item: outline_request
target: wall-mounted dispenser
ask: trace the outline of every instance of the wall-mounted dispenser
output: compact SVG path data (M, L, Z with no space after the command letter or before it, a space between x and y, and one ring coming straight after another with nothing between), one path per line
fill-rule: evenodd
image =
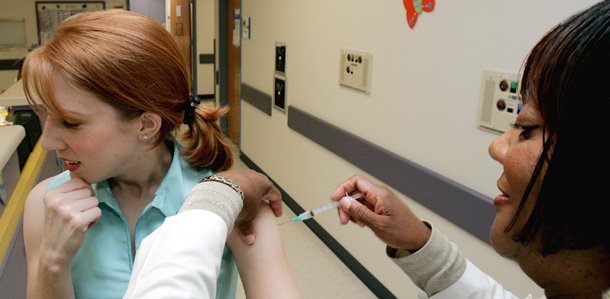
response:
M523 106L520 96L520 79L516 73L510 72L491 70L484 70L482 74L480 95L478 111L477 127L484 130L496 133L501 134L509 130L516 119Z

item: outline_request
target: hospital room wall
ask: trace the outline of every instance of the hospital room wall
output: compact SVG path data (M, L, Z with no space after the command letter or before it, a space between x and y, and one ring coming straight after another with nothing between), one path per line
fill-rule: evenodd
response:
M241 42L242 59L241 82L272 96L276 41L286 43L286 106L293 106L414 162L491 198L497 195L496 181L502 171L502 167L488 156L488 146L498 135L477 129L475 125L479 98L481 74L484 69L495 69L518 72L528 52L547 30L568 16L597 1L542 0L538 1L515 0L437 1L434 11L421 13L413 30L407 26L403 1L374 1L352 0L324 1L242 0L242 16L251 20L251 38ZM273 108L271 117L242 100L241 109L241 151L274 180L305 210L325 204L336 185L356 173L366 173L288 127L286 112ZM392 292L400 298L411 298L416 290L408 278L385 256L384 246L371 231L354 225L340 226L336 212L317 217L318 222L363 265ZM536 298L543 293L522 273L517 265L498 256L489 245L405 196L400 195L420 217L433 223L453 241L459 245L465 256L521 297L531 292ZM369 52L373 54L371 91L370 95L338 85L340 48Z

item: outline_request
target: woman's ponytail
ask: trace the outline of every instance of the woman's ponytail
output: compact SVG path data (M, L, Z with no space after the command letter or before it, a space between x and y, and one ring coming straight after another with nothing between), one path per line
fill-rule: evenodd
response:
M215 171L221 171L230 169L233 164L233 155L231 146L224 136L219 124L220 117L227 113L229 107L219 108L213 103L195 105L194 110L193 117L189 124L189 129L185 130L181 133L180 140L183 142L184 146L181 150L184 160L188 162L191 166L209 168Z

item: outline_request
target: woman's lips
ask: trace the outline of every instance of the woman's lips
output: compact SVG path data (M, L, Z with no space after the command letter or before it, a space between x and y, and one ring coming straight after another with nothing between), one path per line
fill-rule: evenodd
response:
M77 161L73 161L66 159L60 158L64 163L64 167L68 170L72 172L75 171L80 167L81 163L82 162Z
M501 194L495 197L494 200L494 205L497 206L506 204L510 204L511 198L510 200L510 196L506 194L498 182L498 188L501 192Z
M506 204L510 204L510 197L504 194L500 194L494 198L494 205L497 206Z

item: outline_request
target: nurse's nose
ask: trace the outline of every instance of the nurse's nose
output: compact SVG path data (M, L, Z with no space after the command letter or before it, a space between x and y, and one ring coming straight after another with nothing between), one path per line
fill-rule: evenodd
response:
M65 147L65 143L61 139L61 128L56 122L58 121L50 119L52 117L48 117L45 122L43 131L41 137L41 147L46 150L60 150Z
M510 138L512 134L515 129L511 129L507 132L506 132L499 137L494 140L490 145L488 150L491 157L495 160L502 164L504 163L504 159L507 151L509 147Z

